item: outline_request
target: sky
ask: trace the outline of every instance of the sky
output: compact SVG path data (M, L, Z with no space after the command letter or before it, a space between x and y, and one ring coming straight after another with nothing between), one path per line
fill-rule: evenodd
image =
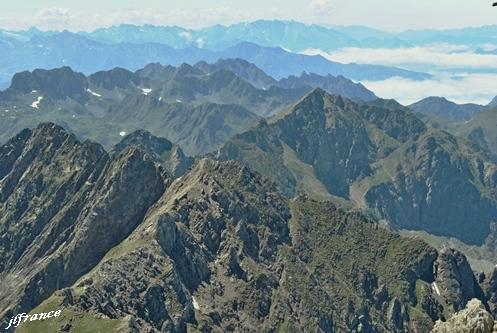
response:
M61 1L49 0L7 1L3 0L1 5L0 20L0 28L9 29L21 29L34 26L44 29L88 30L122 23L168 25L179 25L184 27L197 28L217 24L228 24L259 19L292 19L308 23L315 23L325 25L365 25L390 31L426 28L455 28L469 26L478 26L497 23L497 8L491 8L491 0L304 0L207 0L203 1L195 0L142 0L138 1L124 0L69 0Z

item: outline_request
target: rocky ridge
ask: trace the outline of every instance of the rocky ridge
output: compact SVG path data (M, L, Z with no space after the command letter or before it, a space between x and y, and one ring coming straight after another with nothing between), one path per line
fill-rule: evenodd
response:
M88 142L82 143L56 125L44 124L34 130L25 130L0 149L2 211L0 225L2 260L0 313L5 324L14 313L60 308L63 314L55 329L48 321L31 322L18 328L19 332L77 331L83 327L112 332L236 332L318 331L325 332L428 332L437 320L446 320L476 297L493 309L493 276L476 278L463 255L454 250L439 252L418 238L404 238L382 228L359 213L338 209L330 202L316 201L304 195L288 200L269 179L236 162L224 162L202 159L175 181L148 155L158 152L131 142L110 156L99 145ZM139 133L138 138L147 138L146 133Z

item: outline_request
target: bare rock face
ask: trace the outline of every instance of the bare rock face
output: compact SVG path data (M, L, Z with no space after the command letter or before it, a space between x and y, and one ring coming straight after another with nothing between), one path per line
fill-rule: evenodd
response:
M457 251L450 249L441 251L434 265L435 279L437 293L440 292L440 296L444 298L446 306L445 305L446 314L450 315L455 312L462 310L468 301L474 298L482 297L482 292L476 280L472 270L467 260L463 254Z
M146 211L160 196L164 189L164 180L152 160L139 147L129 147L111 160L100 145L87 142L81 143L55 124L44 124L32 131L23 132L2 148L2 153L8 156L5 160L1 155L3 177L0 181L0 253L4 259L0 265L0 279L2 283L0 290L0 318L7 318L12 313L19 313L31 309L59 288L69 286L101 260L105 253L123 240L141 221Z
M184 174L193 163L193 158L187 157L179 146L173 144L167 139L154 136L146 130L138 130L126 136L121 142L114 146L113 151L114 155L118 154L128 147L135 145L140 147L156 162L160 164L175 178L176 178Z
M487 312L480 300L476 299L473 299L467 303L466 308L456 313L450 318L446 322L438 321L430 333L493 333L497 332L497 326L491 314Z
M79 141L56 125L44 124L34 130L25 130L0 149L0 327L15 314L39 310L48 304L62 309L67 315L57 323L61 331L76 331L90 321L104 332L282 332L427 333L437 320L443 320L462 310L469 318L464 322L483 329L490 327L489 315L481 306L465 305L473 298L480 298L492 307L497 283L495 275L476 279L465 257L457 251L445 250L440 253L419 238L405 238L382 228L359 213L340 210L330 202L314 200L304 195L288 200L269 179L236 162L219 162L207 158L199 160L180 177L174 179L158 165L157 159L166 156L173 148L164 141L157 141L146 133L136 133L138 144L124 144L111 157L97 144ZM41 332L40 328L26 324L21 332ZM463 332L487 332L482 329ZM485 286L485 295L479 283Z

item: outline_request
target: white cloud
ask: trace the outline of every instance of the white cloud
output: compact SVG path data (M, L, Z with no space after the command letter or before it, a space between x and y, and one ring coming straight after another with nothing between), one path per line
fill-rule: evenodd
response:
M191 33L186 31L183 31L179 33L179 36L185 40L187 42L191 42L193 39L193 37Z
M309 49L302 53L315 55L318 54L328 59L344 63L379 64L393 66L399 66L408 68L413 65L433 65L435 67L449 68L488 69L497 69L497 55L483 54L478 54L464 45L439 44L435 44L421 47L403 48L390 49L382 48L375 49L373 48L346 48L330 53L315 49Z
M151 8L146 8L123 10L118 10L110 13L100 14L95 14L77 15L66 8L61 8L55 7L43 9L31 17L27 15L21 19L5 17L0 16L0 27L7 29L24 29L33 26L46 30L52 29L57 30L67 29L72 31L85 30L91 30L101 27L106 27L126 23L141 25L143 24L166 25L176 25L184 27L196 28L208 26L216 24L230 24L245 21L249 21L260 18L271 18L272 11L248 12L239 9L226 6L220 6L209 8L200 8L194 11L186 9L178 9L159 10Z
M310 8L311 10L317 18L321 19L324 17L328 17L332 14L337 12L343 5L345 0L312 0L310 3Z
M197 38L196 42L196 46L199 48L203 48L205 43L204 39L200 37L201 38Z
M322 12L329 11L333 9L333 3L329 0L312 0L310 6L311 4L311 9L316 12Z
M43 26L45 29L62 30L75 21L79 19L70 13L69 9L66 8L52 7L49 8L45 8L36 13L33 19L33 25L39 26Z
M408 105L427 97L432 96L442 96L457 103L475 103L485 105L489 103L491 99L497 95L497 74L466 74L455 77L453 76L447 76L431 80L417 81L396 77L380 81L363 81L362 83L369 89L373 91L379 96L385 98L393 98L405 105Z

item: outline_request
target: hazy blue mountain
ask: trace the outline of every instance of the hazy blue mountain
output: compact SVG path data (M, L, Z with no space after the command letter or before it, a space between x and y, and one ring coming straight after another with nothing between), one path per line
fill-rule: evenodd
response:
M348 36L332 29L316 25L307 25L293 21L265 20L259 20L253 22L236 24L228 26L216 25L198 30L186 29L177 27L145 25L137 26L125 24L108 28L98 29L90 33L80 33L95 40L108 43L162 43L178 48L193 46L205 47L209 49L218 50L233 46L242 41L256 43L263 46L280 46L295 51L300 51L310 48L315 48L318 43L327 49L334 49L349 46L358 46L356 42Z
M487 106L487 107L492 108L493 108L497 107L497 95L496 97L492 99L492 100Z
M439 43L446 43L470 45L477 46L495 41L497 26L486 26L482 27L446 30L413 30L397 33L387 32L363 26L342 26L326 27L313 24L309 25L294 21L276 20L256 20L258 21L240 23L227 26L218 25L196 30L177 27L145 25L144 26L122 25L99 29L89 33L80 33L95 40L107 43L162 43L177 48L181 48L189 46L197 46L215 50L220 50L237 44L242 41L255 43L262 46L279 46L292 51L297 52L312 48L317 48L327 51L334 50L345 47L392 48Z
M448 100L443 97L428 97L409 106L409 108L415 112L426 116L430 118L435 118L456 121L465 121L470 119L477 113L485 110L486 106L471 103L463 104L458 104Z
M331 75L321 76L314 73L308 73L304 72L299 76L290 76L279 81L278 86L288 89L292 88L294 89L299 87L308 86L315 88L320 88L329 92L346 96L352 96L353 99L360 99L364 101L372 101L377 99L377 96L359 83L354 83L342 76L335 77Z
M323 57L318 55L312 56L288 52L279 47L262 47L256 44L246 42L242 42L222 52L223 56L229 58L242 58L253 63L270 75L278 79L292 75L299 75L302 71L311 72L322 75L330 74L336 76L341 75L354 80L382 80L387 78L396 76L418 80L429 79L430 75L423 73L409 71L398 68L374 65L344 64L328 60Z
M92 33L84 32L80 32L79 34L100 42L113 44L122 43L132 43L136 44L153 43L165 44L177 48L182 48L194 45L184 36L187 36L189 30L178 27L168 27L149 25L139 26L128 24L120 24L122 25L96 29Z
M69 66L76 70L89 74L101 70L107 70L116 67L123 67L134 71L150 63L156 62L177 66L184 62L192 64L202 61L212 63L224 58L240 58L253 63L270 75L277 79L291 75L298 75L303 71L312 72L323 75L331 74L335 76L341 75L356 80L379 80L395 76L413 79L427 79L429 75L390 67L369 65L345 64L330 61L320 56L311 56L292 53L276 47L262 47L252 43L242 42L221 51L214 51L194 46L190 46L183 48L174 48L165 44L155 43L125 43L109 44L94 40L79 34L64 31L59 33L34 34L26 43L9 37L0 37L0 71L4 77L3 81L8 80L14 73L39 68L49 69L64 66Z
M489 25L491 26L473 27L458 29L436 30L409 30L396 35L401 39L413 45L420 45L436 43L463 44L464 45L479 46L488 43L495 43L497 40L497 25Z
M204 73L214 72L220 69L223 69L231 71L251 84L255 87L261 89L266 89L271 86L277 85L277 81L253 64L243 59L219 59L215 64L210 64L204 61L195 64L195 67L200 68Z

